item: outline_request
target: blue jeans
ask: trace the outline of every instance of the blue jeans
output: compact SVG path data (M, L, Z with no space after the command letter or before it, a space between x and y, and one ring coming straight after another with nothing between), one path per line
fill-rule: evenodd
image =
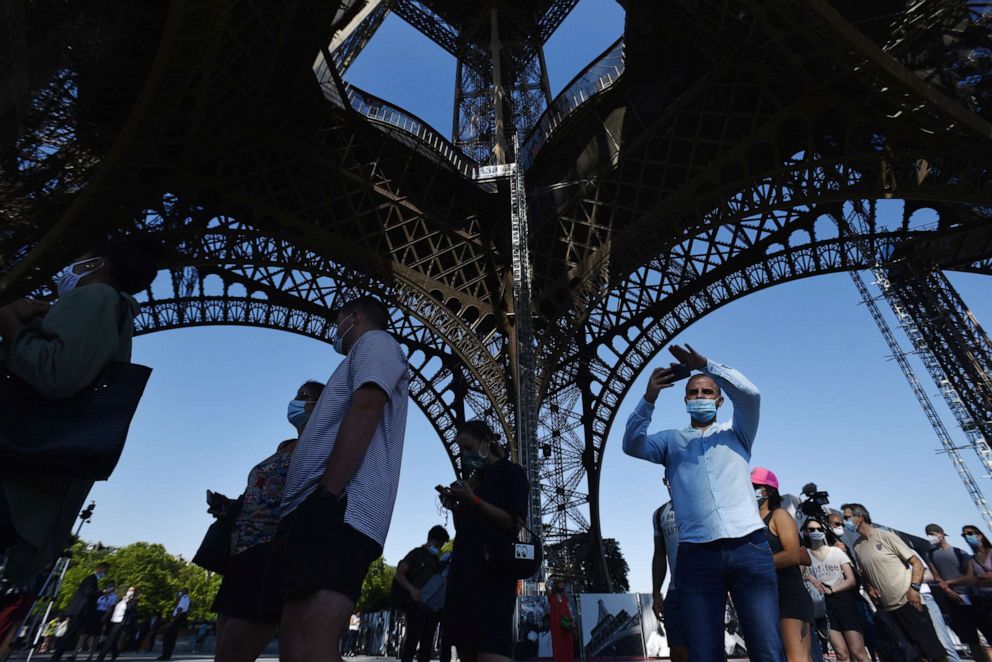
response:
M935 629L938 638L947 653L947 659L956 662L960 662L960 658L953 644L950 633L936 600L930 592L920 594L927 608Z
M779 626L777 580L771 553L763 528L741 538L723 539L707 543L679 543L676 578L690 660L694 662L724 662L724 624L727 591L731 594L738 616L750 660L757 662L786 662Z

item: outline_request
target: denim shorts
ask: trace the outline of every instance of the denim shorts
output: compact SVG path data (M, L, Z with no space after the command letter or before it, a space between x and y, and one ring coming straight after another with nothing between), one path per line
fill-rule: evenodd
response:
M664 600L664 623L667 640L669 647L684 647L687 645L684 628L682 611L679 602L677 589L669 589Z

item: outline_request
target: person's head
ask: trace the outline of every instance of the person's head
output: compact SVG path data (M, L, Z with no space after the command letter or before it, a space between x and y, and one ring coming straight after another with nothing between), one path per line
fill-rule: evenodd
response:
M137 590L135 586L131 586L127 588L126 596L128 597L132 597L136 595L137 595Z
M112 581L105 586L103 592L108 595L111 594L115 592L115 583Z
M179 592L179 595L182 596L188 595L189 592L188 588L183 587Z
M755 491L755 497L759 503L759 507L767 502L768 510L773 511L780 507L782 503L782 499L779 492L779 482L775 474L766 468L760 467L756 467L751 474L751 481Z
M974 525L964 525L962 528L962 535L969 547L974 551L984 548L986 550L992 551L992 545L981 529Z
M848 531L853 533L859 531L863 525L871 525L872 522L870 514L864 505L857 503L848 503L842 505L844 527Z
M389 323L389 311L383 303L374 297L363 296L351 300L342 305L338 310L335 320L336 327L333 339L335 349L339 354L347 355L356 342L364 333L374 330L386 330Z
M287 410L287 419L297 430L297 434L301 434L324 388L324 384L312 380L304 383L298 390L294 398L289 404Z
M946 534L943 529L939 525L932 523L925 526L925 533L928 541L932 547L944 546L943 545L946 539Z
M827 514L827 522L832 532L838 537L843 535L844 531L843 518L840 514L834 513Z
M809 518L803 523L802 531L805 544L812 548L818 548L829 543L830 532L827 531L819 521L813 518Z
M503 450L499 445L497 436L490 426L483 421L476 419L465 422L459 426L455 441L459 448L463 471L468 472L480 469L495 462L503 457Z
M161 243L147 236L136 235L129 237L109 239L101 242L80 256L58 274L56 281L57 294L61 296L76 288L98 283L106 284L129 294L134 294L148 288L156 276L163 251Z
M429 530L427 538L427 543L434 553L439 555L441 547L448 541L450 536L445 528L439 525L435 525Z
M110 567L109 563L105 562L101 562L95 567L94 574L101 580L108 572Z
M696 374L688 379L685 389L685 399L686 409L692 419L693 423L699 425L708 425L716 419L717 410L724 402L720 387L710 376L703 374Z

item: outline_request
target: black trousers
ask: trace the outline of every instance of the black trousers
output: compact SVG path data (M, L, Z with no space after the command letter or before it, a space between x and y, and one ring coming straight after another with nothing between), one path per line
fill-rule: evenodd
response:
M888 612L898 624L906 637L913 645L921 656L929 661L946 659L947 654L937 635L925 604L921 612L908 603L895 610Z
M60 660L65 651L70 648L75 649L76 642L83 630L84 620L81 616L72 616L69 620L65 634L60 638L58 638L51 661L54 662Z
M189 616L185 612L176 616L173 620L165 629L163 636L163 646L162 657L167 659L171 657L178 635L179 629L185 626Z
M126 636L130 636L131 632L131 628L129 628L123 623L111 623L107 634L99 653L98 661L103 662L107 654L111 653L111 659L116 659L120 652L120 648L121 640Z
M406 611L406 634L400 658L401 662L412 662L416 651L418 662L429 662L433 653L434 637L439 620L438 615L414 605Z

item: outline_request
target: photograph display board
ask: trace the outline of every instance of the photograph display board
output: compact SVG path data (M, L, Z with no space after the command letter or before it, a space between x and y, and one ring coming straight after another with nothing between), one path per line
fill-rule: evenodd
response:
M670 656L670 651L664 626L655 616L652 609L652 596L648 594L638 594L638 599L640 604L641 624L642 635L644 639L646 658L666 658Z
M585 657L643 658L645 653L639 602L637 594L581 594L580 599L582 630L582 643Z

